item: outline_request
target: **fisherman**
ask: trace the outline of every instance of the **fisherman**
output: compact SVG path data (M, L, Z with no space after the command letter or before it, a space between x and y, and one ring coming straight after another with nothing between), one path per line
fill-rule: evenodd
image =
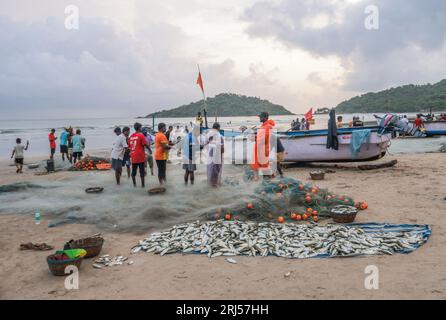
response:
M352 120L348 123L348 127L350 128L354 127L353 126L354 121L356 121L356 116L353 116Z
M16 141L16 145L13 150L12 152L11 159L15 158L14 159L15 164L17 169L16 172L17 174L22 173L23 166L24 162L24 151L27 151L29 146L29 141L27 141L26 146L24 146L20 143L23 141L19 138L17 138Z
M221 180L223 163L224 145L224 140L220 133L220 124L217 122L215 122L211 130L210 129L205 138L205 146L207 150L207 181L209 186L213 187L217 187L221 185Z
M168 128L167 132L165 132L165 135L169 142L172 134L173 137L173 126L170 125Z
M252 169L257 172L257 175L262 175L265 177L270 177L274 174L271 170L270 166L269 159L271 148L271 138L272 132L275 126L275 122L269 119L269 115L268 112L263 112L259 115L260 121L262 124L258 130L255 139L253 163L251 165Z
M194 173L197 169L196 164L196 151L199 150L199 144L197 138L199 135L199 126L194 126L191 132L187 133L183 141L183 168L185 171L184 180L186 185L187 185L190 177L191 186L194 184Z
M131 162L130 153L129 142L130 128L128 127L124 127L122 130L123 135L125 136L126 140L127 147L125 149L123 158L122 162L122 166L125 166L127 170L127 175L129 180L130 179L131 173L130 166L131 168Z
M414 122L414 128L418 128L419 129L424 128L424 123L423 119L422 119L420 114L418 114L417 117Z
M352 126L355 127L363 127L364 125L363 121L360 120L359 116L358 116L355 118L354 119Z
M73 132L73 128L70 126L68 130L69 135L68 136L68 159L70 163L73 163L73 143L72 139L74 135Z
M407 118L407 114L406 116L405 114L401 120L402 122L405 126L406 128L409 124L409 119Z
M161 186L166 182L166 174L168 155L170 148L169 141L165 134L166 130L166 125L163 123L158 123L158 131L155 136L155 160L157 165L158 171L158 179Z
M129 141L131 162L132 162L132 174L131 174L134 187L137 187L136 181L136 177L138 169L140 174L141 181L141 185L144 189L145 185L145 169L144 165L146 161L145 150L147 143L145 136L141 133L142 125L138 122L134 124L135 134L134 132L130 137Z
M338 129L341 128L343 128L343 118L342 116L338 116L337 119L337 123L336 125Z
M272 136L274 140L276 152L276 164L277 170L281 178L283 178L282 163L284 160L285 153L285 149L281 141L277 136L273 134Z
M295 119L297 120L293 121L294 125L292 125L292 131L300 131L301 129L301 124L299 120L300 119Z
M113 130L117 137L114 142L112 151L111 155L112 163L112 167L115 172L115 176L117 185L120 185L120 181L122 173L122 168L125 151L128 146L127 142L127 138L122 132L120 127L117 127Z
M169 140L172 144L173 143L179 142L177 141L181 139L181 133L180 126L177 125L175 130L171 132L170 137L169 135Z
M153 141L152 137L148 131L148 128L144 127L142 130L142 134L146 137L147 144L145 150L146 158L145 167L146 171L145 171L147 176L147 166L149 167L151 172L151 176L155 175L154 174L153 167L154 169L153 157L153 153L151 147Z
M201 114L201 112L199 112L197 113L196 122L200 127L201 129L203 126L204 120Z
M55 135L56 130L52 128L48 136L49 141L50 145L50 159L52 160L54 159L54 155L56 151L56 142L57 138Z
M170 134L170 138L169 140L171 145L176 145L177 152L177 156L179 157L181 156L182 146L182 142L181 144L182 137L181 133L180 126L177 125L175 130Z
M307 126L306 122L307 122L305 118L302 118L300 124L300 130L303 131L307 130Z
M74 164L78 161L80 161L83 155L83 151L85 148L85 138L81 136L81 131L82 130L78 129L76 131L76 135L72 137L73 151L73 160Z
M62 156L62 160L65 161L65 156L66 156L68 160L68 141L69 133L68 128L65 128L64 132L63 130L60 136L60 151Z

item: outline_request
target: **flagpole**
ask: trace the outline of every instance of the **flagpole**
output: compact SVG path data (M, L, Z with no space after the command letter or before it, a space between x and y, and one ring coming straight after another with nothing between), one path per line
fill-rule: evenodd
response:
M203 95L204 109L205 120L206 124L205 122L206 127L208 127L207 118L207 112L206 97L204 87L203 85L202 92ZM197 65L199 72L200 76L201 75L201 71L198 63Z

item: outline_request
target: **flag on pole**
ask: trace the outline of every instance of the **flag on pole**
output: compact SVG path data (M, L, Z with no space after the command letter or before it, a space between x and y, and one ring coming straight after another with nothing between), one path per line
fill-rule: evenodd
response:
M313 108L311 108L305 115L305 119L308 120L312 119L313 117Z
M198 84L196 85L199 85L204 96L205 93L204 92L204 87L202 78L201 73L201 71L199 70L198 78L196 83Z

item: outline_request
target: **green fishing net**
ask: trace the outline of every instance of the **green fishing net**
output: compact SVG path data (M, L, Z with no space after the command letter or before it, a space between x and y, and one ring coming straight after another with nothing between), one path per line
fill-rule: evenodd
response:
M342 205L353 206L359 209L365 209L365 203L357 202L351 197L330 192L328 189L320 188L314 184L302 182L292 178L274 178L272 179L264 179L256 189L250 202L226 207L222 207L214 211L206 213L203 218L210 220L218 220L220 219L263 222L266 221L275 221L286 222L311 221L329 218L331 209L337 206ZM247 168L244 177L245 181L249 181L254 179L255 173ZM303 219L305 214L307 219Z

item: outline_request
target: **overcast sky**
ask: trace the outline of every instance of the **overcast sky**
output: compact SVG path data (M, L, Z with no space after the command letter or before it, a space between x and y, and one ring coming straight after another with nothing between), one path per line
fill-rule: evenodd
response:
M213 96L221 92L231 92L261 97L282 105L294 112L305 112L311 107L332 107L354 95L409 83L434 83L446 77L446 1L442 0L224 0L68 0L0 0L0 118L123 117L142 115L198 100L202 96L195 83L198 62L202 70L207 96ZM379 9L379 30L367 30L364 23L368 15L364 11L371 3ZM65 27L67 5L79 7L79 30L70 30Z

